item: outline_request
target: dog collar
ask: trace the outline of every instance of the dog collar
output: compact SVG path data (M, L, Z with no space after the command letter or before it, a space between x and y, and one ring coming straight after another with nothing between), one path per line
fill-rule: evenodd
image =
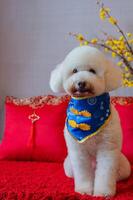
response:
M100 132L102 128L104 128L108 121L109 121L111 112L110 111L110 98L109 93L104 93L102 95L90 98L71 98L71 99L68 106L67 113L67 117L66 124L68 131L72 136L75 139L80 143L84 142L84 141Z

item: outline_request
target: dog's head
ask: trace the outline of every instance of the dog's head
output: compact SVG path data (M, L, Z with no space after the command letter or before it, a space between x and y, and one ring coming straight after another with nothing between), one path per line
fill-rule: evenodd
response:
M97 96L105 92L111 91L121 86L122 82L122 74L120 69L113 65L113 63L106 58L103 53L102 53L97 49L93 47L85 46L81 46L83 47L78 47L74 49L66 56L65 60L54 69L51 74L50 81L50 85L51 89L55 92L66 92L72 96L78 97L93 96Z

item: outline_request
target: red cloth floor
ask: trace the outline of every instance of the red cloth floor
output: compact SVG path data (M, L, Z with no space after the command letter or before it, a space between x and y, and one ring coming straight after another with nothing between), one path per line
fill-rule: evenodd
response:
M5 161L1 161L0 164L0 200L37 200L80 200L78 199L85 200L103 200L106 198L98 197L94 197L83 195L78 194L73 191L73 183L72 179L67 178L64 174L63 168L61 164L52 163L30 162L25 162ZM117 184L117 195L113 198L109 199L122 200L133 200L133 172L130 179L121 182ZM133 171L133 166L132 169Z

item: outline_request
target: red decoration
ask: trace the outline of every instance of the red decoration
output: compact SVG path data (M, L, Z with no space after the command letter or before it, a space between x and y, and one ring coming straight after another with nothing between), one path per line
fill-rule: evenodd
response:
M36 115L35 111L33 114L29 115L29 117L28 117L31 121L33 123L40 119L41 118L37 115Z
M40 115L39 117L35 112L32 114L28 116L30 117L28 117L31 121L32 125L31 123L31 129L29 139L29 144L28 145L32 147L30 148L34 148L36 137L35 139L36 135L35 130L35 125L34 125L36 121L38 121L40 119Z

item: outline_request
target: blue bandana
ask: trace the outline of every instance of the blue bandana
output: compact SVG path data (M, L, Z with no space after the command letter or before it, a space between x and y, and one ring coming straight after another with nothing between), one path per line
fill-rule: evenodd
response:
M87 139L97 134L106 124L109 120L111 112L110 111L110 97L108 93L107 93L102 94L102 95L90 98L72 98L69 103L69 105L67 111L67 117L66 124L68 131L73 137L75 139L79 142L83 142Z

